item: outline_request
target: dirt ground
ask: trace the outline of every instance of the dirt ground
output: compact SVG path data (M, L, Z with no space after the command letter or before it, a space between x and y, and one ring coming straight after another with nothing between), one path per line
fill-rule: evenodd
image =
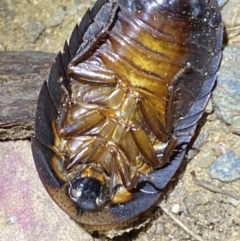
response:
M236 154L240 157L240 136L230 132L229 127L218 119L215 114L211 112L204 121L201 131L209 131L209 136L197 155L189 162L177 184L168 194L160 204L165 211L159 213L150 224L138 232L128 234L117 240L127 240L146 241L150 240L177 241L203 240L208 241L240 241L240 202L238 198L240 195L240 180L229 183L224 183L217 180L213 180L208 176L207 168L214 159L221 153L225 153L230 150L234 150ZM31 154L30 141L5 142L0 143L0 162L3 167L0 171L1 188L0 193L0 240L17 240L21 241L32 240L40 241L47 240L98 240L79 227L64 213L55 205L44 190L36 173ZM62 49L65 40L68 39L75 24L79 22L83 13L96 1L90 0L86 1L70 0L66 1L62 0L1 0L0 9L0 51L12 51L35 50L56 53ZM223 190L229 190L238 197L234 197L210 191L196 184L192 177L193 172L200 178ZM233 0L228 3L235 7L235 16L238 20L237 32L239 33L240 21L240 6ZM183 224L189 231L187 232L174 221L166 212ZM239 36L238 35L232 43L240 46ZM204 159L208 164L203 164ZM189 233L190 231L196 236Z

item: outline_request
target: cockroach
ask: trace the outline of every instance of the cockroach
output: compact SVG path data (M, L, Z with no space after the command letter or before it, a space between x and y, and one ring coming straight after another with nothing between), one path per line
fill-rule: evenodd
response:
M89 230L109 230L117 227L122 228L135 220L158 201L166 186L182 164L185 153L209 98L216 79L216 75L221 58L223 28L217 0L98 0L91 10L87 11L80 24L75 27L68 43L65 43L63 53L59 53L51 69L48 81L44 82L39 95L35 125L35 135L32 139L32 149L36 167L43 185L56 203L75 220Z

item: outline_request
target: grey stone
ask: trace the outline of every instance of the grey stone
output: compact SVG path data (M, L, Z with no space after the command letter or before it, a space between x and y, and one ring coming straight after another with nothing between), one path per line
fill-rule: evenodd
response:
M222 7L229 1L227 0L218 0L218 3L220 7Z
M220 180L221 181L226 182L230 182L240 178L240 157L236 155L233 151L230 151L225 154L220 156L217 160L213 162L208 171L211 178L215 179L215 178Z
M29 41L31 43L35 43L35 42L43 31L44 31L45 27L41 22L36 19L32 17L30 17L25 20L24 25L26 37Z
M66 13L63 9L63 8L60 7L56 9L54 13L48 21L47 24L48 27L54 27L62 23L65 16L65 12Z
M217 84L215 89L213 93L213 99L212 99L214 107L215 112L218 118L230 125L231 131L235 133L240 134L240 78L240 70L239 66L240 60L240 48L235 47L231 46L227 46L224 50L222 63L218 75Z

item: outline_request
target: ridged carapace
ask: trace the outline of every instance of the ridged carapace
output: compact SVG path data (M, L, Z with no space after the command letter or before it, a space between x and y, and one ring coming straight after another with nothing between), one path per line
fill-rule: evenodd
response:
M87 11L80 24L75 27L69 42L65 44L63 53L58 54L51 70L48 81L43 84L39 97L36 115L35 136L32 141L33 155L38 172L44 186L56 203L75 220L90 229L106 230L117 226L120 227L133 220L156 203L165 187L176 172L182 162L186 149L211 93L221 57L222 37L223 28L217 0L118 0L98 0L92 9Z

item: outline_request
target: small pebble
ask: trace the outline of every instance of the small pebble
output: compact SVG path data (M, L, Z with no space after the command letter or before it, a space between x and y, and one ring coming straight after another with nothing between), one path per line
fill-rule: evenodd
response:
M210 98L205 108L204 112L207 113L212 113L214 109L213 108L213 104L211 98Z
M174 204L171 209L172 213L177 214L178 214L182 211L181 208L179 204Z
M239 205L240 201L234 198L230 198L229 200L231 204L235 207L237 207Z
M211 147L206 146L205 148L200 151L196 158L196 165L202 168L206 168L210 166L214 160L214 153Z
M229 0L218 0L218 5L219 3L220 8L224 6L228 1Z
M219 133L215 133L215 135L213 137L213 141L217 143L220 143L221 141L221 134Z
M217 120L217 117L215 113L211 113L207 115L207 120L209 121L213 121Z
M213 179L215 178L220 180L221 181L226 182L230 182L240 178L240 157L239 157L232 151L230 151L223 155L222 155L218 158L212 164L209 168L209 174Z
M138 238L142 241L149 241L149 239L146 233L144 232L140 232L138 237L140 237Z
M218 157L223 154L223 149L219 143L217 143L213 142L212 144L211 142L211 147L213 151L214 155L214 156Z
M54 14L49 18L47 23L48 27L54 27L62 23L65 15L65 10L64 12L63 8L59 7L60 8L57 8Z
M209 131L205 130L204 130L202 131L201 131L199 135L197 137L192 145L190 150L188 151L187 158L188 160L192 159L203 145L205 143L209 136Z
M14 215L10 215L12 216L7 217L6 222L7 224L11 225L16 223L17 221L17 217Z

